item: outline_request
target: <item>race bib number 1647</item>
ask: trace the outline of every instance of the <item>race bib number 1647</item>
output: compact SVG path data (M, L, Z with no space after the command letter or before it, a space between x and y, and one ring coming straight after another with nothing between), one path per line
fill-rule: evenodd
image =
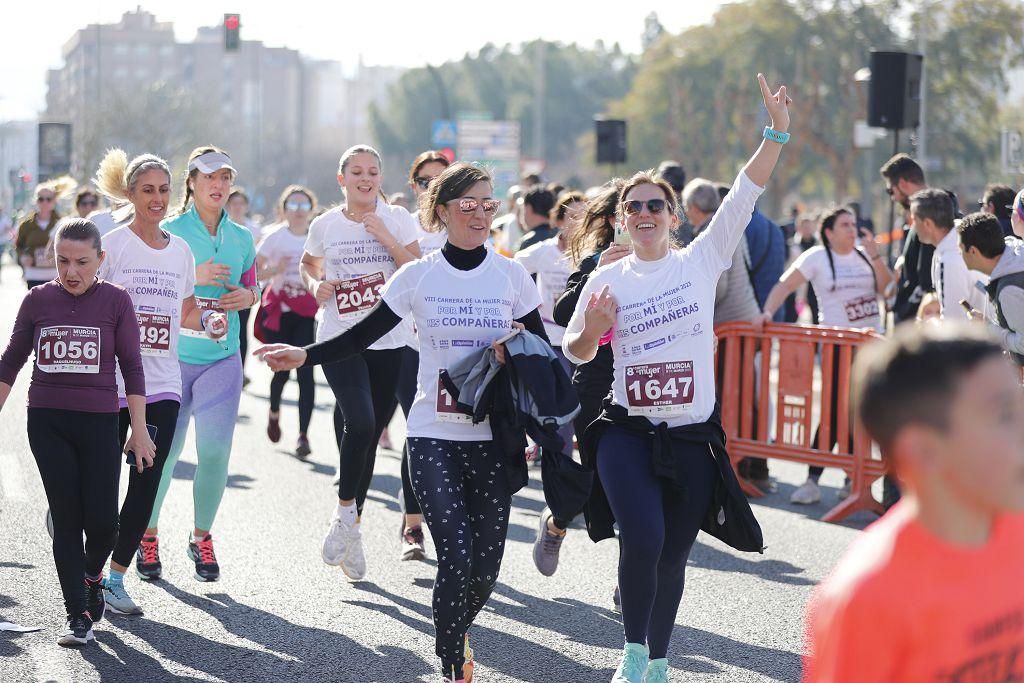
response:
M692 361L673 361L668 362L627 366L625 370L625 382L629 413L637 415L669 415L683 413L694 400L694 374Z

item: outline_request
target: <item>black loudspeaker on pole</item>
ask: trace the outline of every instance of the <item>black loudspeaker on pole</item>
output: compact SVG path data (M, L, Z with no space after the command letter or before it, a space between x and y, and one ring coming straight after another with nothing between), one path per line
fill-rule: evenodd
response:
M620 164L626 162L626 122L622 120L594 118L596 137L596 163Z
M868 126L894 130L917 128L920 122L920 90L923 60L922 55L902 52L872 51L870 55L871 77L868 96Z

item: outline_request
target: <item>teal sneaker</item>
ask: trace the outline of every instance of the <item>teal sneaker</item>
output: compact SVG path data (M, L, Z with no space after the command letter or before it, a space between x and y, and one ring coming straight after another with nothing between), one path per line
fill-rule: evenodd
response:
M643 680L644 683L669 683L668 672L668 661L666 657L649 661L645 676Z
M644 683L644 676L648 666L648 648L644 645L633 643L626 643L624 647L622 657L613 677L610 683Z

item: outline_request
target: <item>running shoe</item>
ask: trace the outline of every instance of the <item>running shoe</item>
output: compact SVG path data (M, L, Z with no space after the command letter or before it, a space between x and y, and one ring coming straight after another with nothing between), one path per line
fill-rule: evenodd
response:
M474 652L470 645L468 632L465 637L464 646L464 655L463 676L466 683L471 683L473 679L473 673L475 666Z
M189 557L195 564L195 579L206 582L218 581L220 572L219 566L214 552L212 538L210 534L199 540L194 540L190 533L187 553Z
M279 422L279 417L268 416L268 423L266 432L269 440L273 443L277 443L281 440L282 433Z
M311 453L311 449L309 441L306 434L300 434L298 438L295 453L296 457L301 460L305 460Z
M342 570L349 579L353 581L359 581L365 576L366 570L366 562L359 524L357 523L350 532L347 551L342 559L341 566Z
M613 594L613 611L616 613L621 613L622 610L621 605L621 600L620 591L617 585Z
M101 576L95 580L91 580L85 577L86 599L86 607L89 617L93 623L101 621L104 615L105 609L105 605L103 583L103 578Z
M401 541L401 561L420 561L425 560L424 533L421 525L408 529L405 527L404 518L402 522Z
M114 614L139 616L143 615L143 610L134 601L129 595L122 584L114 584L112 585L108 582L104 582L104 598L107 609L111 610Z
M48 534L52 541L54 535L54 531L52 515L49 507L46 512L45 525Z
M162 575L162 566L159 553L159 544L158 537L154 535L150 536L146 535L142 539L136 553L136 572L140 579L147 581L159 580Z
M537 534L533 547L533 558L535 565L540 573L547 577L553 576L558 566L560 549L566 534L558 535L551 533L548 527L548 521L552 516L550 511L546 507L540 516Z
M386 450L393 450L393 445L390 439L389 431L386 427L382 432L378 442L378 446Z
M95 640L92 627L93 623L87 614L83 614L68 618L65 631L58 640L58 645L65 647L80 647L84 646L91 640Z
M821 502L821 492L817 482L809 478L792 493L789 501L794 504L805 505L812 505Z
M648 648L644 645L633 643L626 643L618 666L610 683L643 683L648 663Z
M642 683L669 683L668 672L668 661L666 657L650 660Z

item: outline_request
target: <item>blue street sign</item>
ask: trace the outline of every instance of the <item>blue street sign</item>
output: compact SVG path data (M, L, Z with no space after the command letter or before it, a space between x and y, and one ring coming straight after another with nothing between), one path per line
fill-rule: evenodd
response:
M431 142L434 147L450 147L455 145L457 141L457 129L455 121L438 119L433 122L432 127Z

